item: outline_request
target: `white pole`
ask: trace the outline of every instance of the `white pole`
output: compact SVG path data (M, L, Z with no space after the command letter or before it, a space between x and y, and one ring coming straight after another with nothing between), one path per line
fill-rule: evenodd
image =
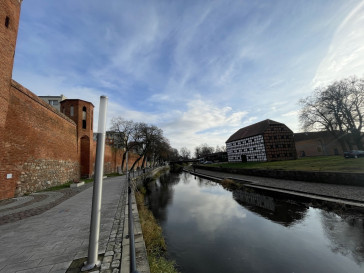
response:
M105 144L106 122L106 117L108 98L105 96L101 96L100 99L99 120L98 122L97 145L96 155L95 170L95 175L93 191L92 207L90 227L89 245L88 254L88 259L84 266L82 267L81 271L85 271L90 270L101 265L101 263L98 259L98 247L100 227L100 214L101 210L102 188L103 176L104 156Z

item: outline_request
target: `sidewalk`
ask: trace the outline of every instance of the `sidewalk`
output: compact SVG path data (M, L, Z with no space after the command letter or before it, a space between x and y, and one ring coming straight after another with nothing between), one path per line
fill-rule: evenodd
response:
M249 184L246 186L288 193L323 200L364 207L364 187L354 186L340 185L321 183L313 183L300 181L286 180L262 177L251 176L236 174L212 171L196 168L196 175L201 174L214 177L223 178L231 178L236 179Z
M77 189L71 190L39 193L28 196L0 202L0 273L5 273L17 272L21 273L38 272L66 272L73 260L80 258L87 257L92 196L93 187L91 183ZM104 179L103 186L99 252L109 256L108 260L114 260L114 256L121 256L120 249L113 249L116 239L121 240L122 235L118 235L118 230L122 230L124 222L120 215L120 211L124 214L127 185L125 176ZM111 264L103 267L112 270Z

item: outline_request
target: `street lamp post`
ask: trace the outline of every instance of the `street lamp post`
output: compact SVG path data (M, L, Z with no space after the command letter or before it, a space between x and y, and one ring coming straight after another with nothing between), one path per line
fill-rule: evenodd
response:
M90 229L89 244L88 255L88 259L84 266L82 267L81 271L87 271L93 269L94 267L98 267L102 264L98 259L98 247L100 227L100 215L101 207L102 191L103 173L104 157L105 143L106 121L106 117L108 98L105 96L101 96L100 99L99 120L98 122L97 145L96 155L95 170L95 175L93 191L92 207Z

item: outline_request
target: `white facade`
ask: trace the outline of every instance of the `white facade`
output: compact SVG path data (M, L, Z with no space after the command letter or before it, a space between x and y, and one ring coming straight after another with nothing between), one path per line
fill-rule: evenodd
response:
M59 95L61 96L39 96L39 98L40 98L51 105L59 111L60 111L60 102L66 99L68 99L63 95Z
M226 143L226 148L228 156L228 162L242 162L242 155L246 155L247 162L258 162L267 161L266 152L264 142L263 135L258 135L250 137Z

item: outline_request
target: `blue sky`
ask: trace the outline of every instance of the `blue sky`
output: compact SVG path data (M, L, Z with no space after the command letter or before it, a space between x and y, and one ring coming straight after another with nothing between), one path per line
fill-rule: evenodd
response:
M97 121L99 99L100 95L107 95L109 99L108 121L116 115L136 121L142 121L159 126L175 148L187 147L192 151L195 146L206 143L211 146L222 145L237 129L268 118L284 123L295 132L301 131L298 121L299 99L308 96L316 87L353 75L364 77L364 1L349 0L261 1L236 0L226 1L188 0L124 1L116 0L96 1L72 0L56 1L24 0L22 7L13 75L14 79L38 95L59 95L91 101L95 106L95 121Z

